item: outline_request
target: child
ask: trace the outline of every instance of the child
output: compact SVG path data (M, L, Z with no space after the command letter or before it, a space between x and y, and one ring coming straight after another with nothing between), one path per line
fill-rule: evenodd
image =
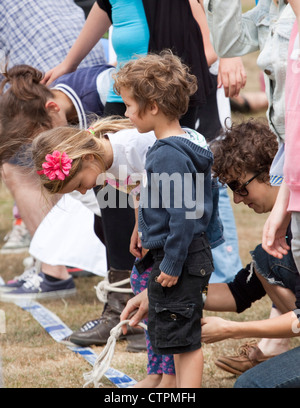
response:
M43 133L34 140L32 148L32 153L36 169L40 175L43 186L51 193L66 193L77 190L83 194L91 187L106 180L112 185L133 195L139 192L137 188L142 178L146 153L156 140L152 131L141 136L133 127L128 119L115 119L111 116L92 123L88 131L65 127L57 128ZM171 387L175 386L175 370L172 356L160 356L154 354L149 343L148 335L146 331L148 357L147 378L136 386L151 387L149 386ZM138 274L135 267L131 274L131 283L134 294L144 290L147 284L149 271L145 270L142 274ZM65 162L62 173L57 169L58 178L53 174L54 169L49 168L49 162L55 160L51 152L64 152ZM104 197L106 189L102 189L101 194L98 198ZM45 164L45 156L49 157ZM104 171L109 178L104 177ZM48 165L48 172L44 170Z
M150 250L144 258L153 258L153 265L148 284L149 309L148 318L148 328L150 339L154 352L158 354L174 354L177 387L202 387L203 357L201 346L201 327L200 322L203 307L201 293L206 288L213 266L210 246L205 233L209 223L212 211L211 171L212 155L203 136L193 131L181 129L179 118L187 111L190 96L197 90L196 78L188 72L188 68L182 64L180 59L167 50L158 55L149 55L129 62L123 66L115 76L115 89L121 96L126 106L126 115L142 134L153 130L157 140L147 153L145 166L146 174L143 180L138 218L139 234L143 248ZM193 199L194 206L192 213L190 204ZM135 249L139 250L137 238ZM169 185L163 183L168 179ZM202 177L199 183L198 175Z
M0 90L9 84L9 89L0 96L0 168L3 164L3 172L8 175L6 184L13 189L14 197L25 222L33 234L45 216L40 189L35 179L36 175L24 171L24 159L19 152L36 136L44 130L69 124L83 128L87 128L94 115L102 116L112 73L116 69L106 63L80 69L60 77L48 87L41 83L44 74L33 67L26 65L15 66L4 73L6 79L1 83ZM91 232L93 238L95 234L105 244L107 257L108 273L108 280L115 285L127 278L129 287L129 279L134 260L128 249L135 220L133 208L101 208L101 217L94 215L94 228ZM109 291L106 306L101 314L86 323L77 331L72 334L72 341L78 345L85 346L105 344L112 328L118 323L120 314L130 295L123 293ZM63 266L48 265L42 264L43 280L39 286L38 297L47 297L51 288L59 286L65 292L65 284L69 278L74 285L73 279L68 273L67 268ZM7 284L4 289L13 290L5 295L6 301L26 296L36 297L37 287L31 284L30 289L23 287L27 282L28 275L26 270L17 280ZM59 225L55 225L51 230L47 229L44 240L38 245L35 256L48 259ZM75 194L76 198L82 201L84 205L97 208L98 204L92 192L90 200L86 197L82 198L80 194ZM70 224L76 226L78 222L75 214L71 214L75 219L70 219ZM61 280L50 286L48 277ZM124 193L118 192L120 200L128 198ZM132 349L137 339L130 335ZM25 166L31 168L30 160ZM66 211L64 217L69 216ZM71 255L65 255L68 259ZM78 259L78 255L72 258Z

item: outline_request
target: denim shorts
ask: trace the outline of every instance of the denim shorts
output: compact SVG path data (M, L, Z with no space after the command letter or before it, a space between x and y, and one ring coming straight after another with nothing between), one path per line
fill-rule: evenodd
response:
M256 271L268 281L268 283L290 289L295 294L295 289L296 279L298 275L298 271L295 264L293 258L291 250L281 259L276 258L270 255L263 249L261 244L255 248L255 250L250 252L253 260Z
M150 250L154 260L153 267L149 278L148 285L149 311L148 314L148 330L152 347L156 354L178 354L196 350L201 348L201 320L203 308L202 294L207 290L208 282L213 269L214 270L211 249L205 234L193 241L189 248L188 255L179 278L177 284L169 288L163 287L155 281L161 272L159 266L164 256L163 249Z

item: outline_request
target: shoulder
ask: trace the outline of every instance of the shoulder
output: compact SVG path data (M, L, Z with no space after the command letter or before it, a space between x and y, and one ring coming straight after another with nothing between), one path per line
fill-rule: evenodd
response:
M153 145L156 139L154 133L152 132L147 133L143 134L140 133L134 128L130 129L124 129L117 132L113 134L110 134L110 138L113 143L123 144L124 145L130 147L135 147L147 145Z
M190 160L189 157L173 145L168 143L162 143L158 140L149 151L147 157L147 162L155 172L175 172L180 170L186 162Z

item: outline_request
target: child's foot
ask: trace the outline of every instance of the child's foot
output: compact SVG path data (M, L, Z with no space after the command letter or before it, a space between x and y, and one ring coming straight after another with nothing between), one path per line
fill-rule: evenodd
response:
M158 374L155 374L151 375L147 375L147 377L142 380L138 382L134 385L134 388L155 388L159 385L161 381L163 376Z

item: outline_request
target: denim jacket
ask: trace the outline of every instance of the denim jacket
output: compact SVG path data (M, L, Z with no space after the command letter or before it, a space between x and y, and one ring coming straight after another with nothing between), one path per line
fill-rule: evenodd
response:
M204 0L206 13L214 47L219 57L228 57L241 56L256 51L261 51L256 62L264 73L267 95L269 103L267 114L270 127L277 136L279 142L284 142L285 136L285 85L288 45L292 28L295 20L295 16L290 5L286 5L285 0L280 0L277 7L272 0L259 0L258 5L249 11L242 14L240 0Z

